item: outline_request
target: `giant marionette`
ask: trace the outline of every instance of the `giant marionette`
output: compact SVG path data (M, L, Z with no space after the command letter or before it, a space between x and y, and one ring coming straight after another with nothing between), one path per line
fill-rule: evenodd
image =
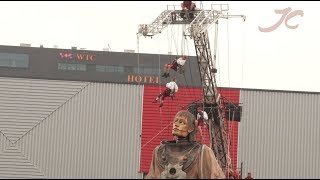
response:
M173 122L173 126L172 133L176 140L163 141L159 146L157 146L154 150L149 172L145 178L148 179L202 179L223 178L226 178L211 148L194 140L196 132L195 118L193 114L188 111L183 110L178 112L174 118Z

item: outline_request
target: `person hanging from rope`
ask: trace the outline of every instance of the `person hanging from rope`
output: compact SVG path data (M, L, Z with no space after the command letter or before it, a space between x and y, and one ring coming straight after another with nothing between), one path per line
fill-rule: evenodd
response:
M180 17L184 19L185 20L189 20L194 18L194 13L192 13L195 9L196 11L196 4L191 1L183 1L183 3L181 3L182 12L180 13Z
M176 92L178 92L178 85L176 83L176 78L172 78L171 82L168 82L166 85L166 89L161 92L152 102L155 103L160 99L160 103L159 107L162 107L164 102L165 97L171 97L172 101L173 99L173 98Z
M185 55L184 55L179 58L176 57L171 64L165 64L164 67L164 75L163 73L162 77L166 78L170 76L169 72L171 68L172 69L175 71L180 73L180 74L184 73L184 68L183 68L187 58L186 57Z
M202 107L198 107L197 110L198 112L196 122L197 128L200 133L200 141L202 142L203 139L202 128L206 126L207 125L208 117L207 113L204 111L203 111Z

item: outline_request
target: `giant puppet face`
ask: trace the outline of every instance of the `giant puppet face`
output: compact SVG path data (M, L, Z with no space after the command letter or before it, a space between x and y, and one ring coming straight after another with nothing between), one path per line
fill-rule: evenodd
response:
M195 120L194 115L187 111L179 111L176 115L173 121L173 127L172 132L173 136L178 137L188 137L189 134L195 131ZM193 140L193 136L189 136L190 140Z

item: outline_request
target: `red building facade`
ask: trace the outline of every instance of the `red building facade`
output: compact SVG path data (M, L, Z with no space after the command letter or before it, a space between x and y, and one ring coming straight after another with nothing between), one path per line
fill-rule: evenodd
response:
M143 104L142 131L141 138L141 151L140 168L140 172L144 173L148 173L150 164L152 159L152 153L154 148L159 145L161 141L170 140L174 139L171 133L172 127L172 121L175 115L179 110L186 109L189 103L199 100L203 99L202 92L202 88L188 87L179 87L179 92L176 94L174 99L168 98L165 99L163 108L159 108L159 103L151 103L156 97L165 87L163 86L147 86L146 84L144 89ZM229 130L230 148L230 153L233 169L236 169L237 161L238 137L238 122L234 121L226 121L225 126L227 126ZM240 90L236 89L219 89L219 92L230 101L234 103L239 103ZM204 138L203 143L209 145L209 140L208 129L203 130ZM199 134L195 138L199 140Z

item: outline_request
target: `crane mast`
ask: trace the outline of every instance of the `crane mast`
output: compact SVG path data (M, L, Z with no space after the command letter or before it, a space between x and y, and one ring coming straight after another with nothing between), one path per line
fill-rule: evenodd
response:
M211 9L207 10L201 9L193 11L194 15L193 19L184 19L180 17L181 10L176 10L176 6L167 6L167 10L163 11L151 24L143 24L139 25L138 35L147 36L151 37L162 32L162 30L169 25L180 24L185 24L186 28L183 34L193 39L196 52L198 65L203 92L203 106L207 109L209 109L209 126L210 146L215 154L220 165L226 174L232 168L229 153L228 144L229 141L224 121L222 109L221 96L217 89L215 73L217 73L216 64L216 55L218 31L218 19L224 18L241 17L245 21L245 15L229 15L228 12L229 9L228 4L212 4ZM208 33L207 29L213 24L215 25L215 31L213 55L212 57Z

